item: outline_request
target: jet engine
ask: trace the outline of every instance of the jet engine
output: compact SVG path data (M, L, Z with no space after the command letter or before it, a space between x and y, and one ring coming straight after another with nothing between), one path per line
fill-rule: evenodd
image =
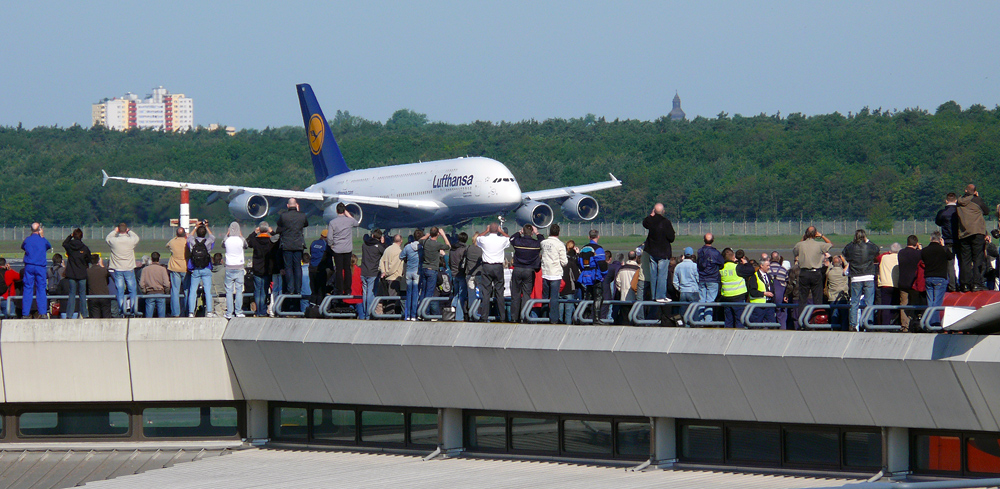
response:
M583 194L577 194L567 199L562 203L561 208L563 214L568 220L575 221L589 221L596 218L599 211L599 206L597 202L593 197Z
M515 213L518 224L522 226L526 224L531 224L539 228L544 228L549 226L553 220L553 212L550 206L542 202L534 201L527 201L518 208Z
M241 193L229 201L229 209L232 215L238 220L257 220L267 215L269 210L269 204L267 199L263 195L248 193Z
M361 208L358 204L351 202L341 202L345 204L347 210L357 222L361 222L363 212ZM328 222L338 216L336 211L337 203L328 206L324 209L323 216L324 221Z

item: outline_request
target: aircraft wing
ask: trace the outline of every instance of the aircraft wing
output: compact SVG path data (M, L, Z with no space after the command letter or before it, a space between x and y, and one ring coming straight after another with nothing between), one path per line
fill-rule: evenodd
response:
M607 181L576 186L526 192L522 192L522 198L530 200L544 200L569 197L578 194L613 188L622 186L622 182L616 178L611 174L609 174L611 180Z
M431 200L399 199L367 196L351 194L347 195L277 189L193 183L110 176L102 169L102 186L106 185L108 180L118 180L132 184L173 188L185 188L189 190L216 192L223 194L253 193L267 197L288 199L293 198L306 201L321 201L333 203L343 200L358 204L394 208L411 208L423 210L434 210L440 208L441 204Z

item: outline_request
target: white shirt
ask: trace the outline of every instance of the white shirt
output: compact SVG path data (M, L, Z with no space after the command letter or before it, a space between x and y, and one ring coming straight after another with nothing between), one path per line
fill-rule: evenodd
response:
M510 246L510 239L498 234L489 234L487 235L479 236L476 240L477 245L483 250L482 258L482 262L488 264L503 264L504 260L504 255L503 251Z
M223 246L225 250L225 260L224 262L226 266L243 266L245 262L245 258L244 251L246 244L245 240L239 236L231 236L224 239Z

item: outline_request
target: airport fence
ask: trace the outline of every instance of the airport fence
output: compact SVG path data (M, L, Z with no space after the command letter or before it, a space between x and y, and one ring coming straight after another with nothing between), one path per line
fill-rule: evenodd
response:
M815 225L822 234L852 236L857 229L867 229L867 220L832 220L828 221L716 221L674 223L676 234L683 236L699 236L709 232L719 236L801 236L809 225ZM593 221L560 223L562 236L586 236L591 229L597 229L602 236L644 236L646 232L640 221L628 222ZM884 234L905 235L909 234L926 235L940 228L931 220L904 220L894 222L891 230ZM174 228L167 226L139 226L132 229L144 240L168 240L173 236ZM31 233L29 226L2 226L0 230L0 241L21 241ZM104 240L113 227L86 226L80 228L84 233L84 240ZM54 243L62 241L75 227L71 226L54 226L45 228L46 237ZM306 238L317 238L325 226L315 225L307 228L305 232ZM218 226L212 225L212 232L218 237L225 236L227 225ZM247 235L254 230L254 226L242 226L243 234ZM353 233L359 239L367 230L358 228ZM508 230L512 232L516 231L516 223L507 222ZM467 232L480 228L470 225L465 228Z

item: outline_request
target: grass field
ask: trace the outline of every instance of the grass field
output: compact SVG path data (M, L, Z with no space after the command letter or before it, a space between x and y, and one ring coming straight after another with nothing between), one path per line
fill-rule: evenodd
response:
M726 247L746 250L750 255L776 250L787 258L791 255L791 250L795 243L801 240L801 236L749 236L728 235L717 237L715 245L720 250ZM633 249L644 241L645 235L604 237L599 240L605 248L614 252L626 252ZM168 255L165 240L142 240L136 248L137 259L156 250L165 256L160 260L166 261ZM9 259L20 260L23 256L20 246L21 241L0 241L0 256ZM689 246L697 250L703 243L701 236L678 236L673 245L674 255L680 255L685 247ZM907 235L887 235L872 235L870 239L884 249L895 241L905 246ZM108 256L109 248L105 242L96 240L84 240L93 252ZM835 235L827 235L833 243L833 250L839 252L854 236ZM590 239L582 236L562 236L562 241L573 240L581 247ZM61 240L52 242L54 251L62 254ZM360 254L362 240L358 239L354 244L355 253ZM929 235L918 235L922 243L927 244Z

